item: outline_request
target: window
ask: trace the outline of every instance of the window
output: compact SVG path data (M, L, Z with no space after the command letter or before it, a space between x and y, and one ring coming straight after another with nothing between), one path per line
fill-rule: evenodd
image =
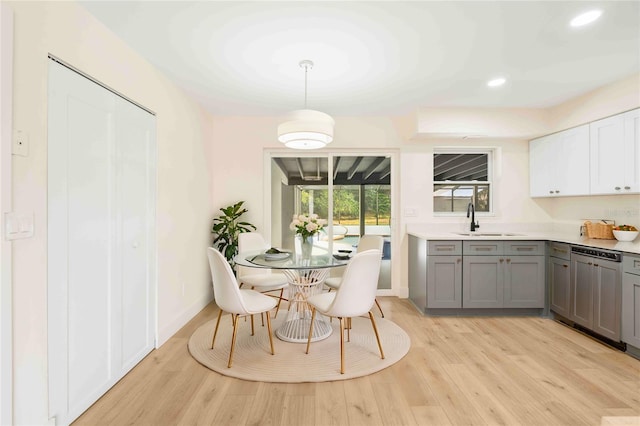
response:
M434 166L433 171L434 193L433 197L434 213L466 213L468 204L473 201L476 212L491 212L491 151L459 152L436 150L434 154Z

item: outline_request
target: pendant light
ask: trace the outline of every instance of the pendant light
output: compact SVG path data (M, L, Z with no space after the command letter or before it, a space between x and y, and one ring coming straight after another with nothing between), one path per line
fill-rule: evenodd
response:
M334 120L327 114L319 111L307 109L307 78L308 70L313 68L313 62L309 60L302 60L298 65L305 70L305 88L304 109L292 111L289 115L287 120L278 126L278 140L290 148L297 149L316 149L321 148L332 142L333 136Z

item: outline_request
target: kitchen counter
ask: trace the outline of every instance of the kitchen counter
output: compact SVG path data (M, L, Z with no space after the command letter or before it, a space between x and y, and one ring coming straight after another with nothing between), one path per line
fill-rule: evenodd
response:
M408 230L408 234L426 240L525 240L552 241L597 248L611 250L621 251L627 253L640 254L640 236L633 242L620 242L616 240L591 239L570 234L566 234L550 232L518 232L520 231L500 233L488 231L484 233L480 231L475 232L445 231L438 232L430 231Z

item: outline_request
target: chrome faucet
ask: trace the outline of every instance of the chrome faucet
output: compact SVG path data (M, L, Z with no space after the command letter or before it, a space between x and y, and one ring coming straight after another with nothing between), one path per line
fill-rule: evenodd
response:
M475 208L473 202L468 203L467 214L467 218L471 217L470 231L473 232L478 228L480 227L479 222L475 222Z

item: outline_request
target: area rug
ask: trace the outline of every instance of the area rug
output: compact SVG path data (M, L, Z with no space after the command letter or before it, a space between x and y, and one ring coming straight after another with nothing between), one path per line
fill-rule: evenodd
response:
M191 337L188 344L189 352L199 363L212 370L224 375L246 380L255 381L287 383L317 382L343 380L372 374L396 363L408 353L411 344L408 334L393 322L376 316L376 321L385 357L381 360L374 332L368 318L353 318L350 341L345 343L345 374L340 374L339 320L332 320L333 333L327 338L317 342L311 342L310 354L305 354L306 343L291 343L283 341L273 336L275 355L271 355L270 351L266 325L262 327L258 316L255 322L255 335L251 337L249 321L240 320L232 367L227 367L232 331L231 319L229 315L223 315L216 340L215 349L210 348L216 320L209 321L198 328ZM272 323L274 333L280 325L287 315L279 315Z

